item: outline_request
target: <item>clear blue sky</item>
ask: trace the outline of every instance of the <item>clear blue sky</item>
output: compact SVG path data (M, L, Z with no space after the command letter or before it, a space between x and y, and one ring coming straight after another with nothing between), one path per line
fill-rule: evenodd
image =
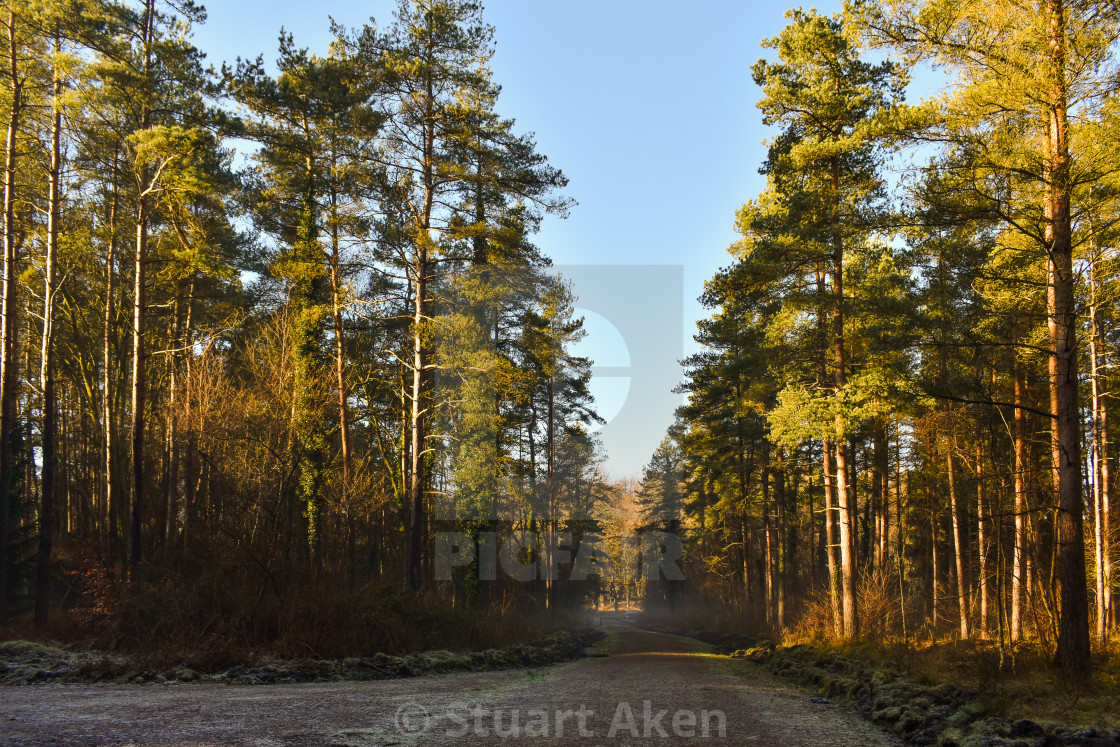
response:
M498 106L503 115L515 118L521 130L535 132L540 150L571 179L568 194L579 202L567 220L547 219L537 242L557 265L677 265L683 267L683 324L645 330L653 341L682 329L680 346L666 340L665 351L696 351L691 335L704 311L696 300L706 279L731 259L725 250L734 239L734 211L765 186L757 170L765 155L764 131L755 104L761 93L750 78L750 66L764 53L758 43L783 28L786 3L718 0L492 0L486 3L485 19L496 28L497 53L492 62L493 77L504 89ZM207 4L208 22L195 31L195 41L215 65L238 57L274 59L280 26L293 33L297 44L325 55L329 41L328 16L350 27L374 17L382 26L390 23L396 0L325 0L213 0ZM641 409L641 428L603 429L609 471L615 476L638 475L672 419L672 409L680 397L666 396L624 405ZM585 345L586 355L612 367L628 357L610 348L619 335L594 331ZM599 385L604 413L618 411L619 386ZM837 12L839 1L819 4L821 12ZM659 380L680 377L675 370L657 372ZM643 300L674 305L672 298Z

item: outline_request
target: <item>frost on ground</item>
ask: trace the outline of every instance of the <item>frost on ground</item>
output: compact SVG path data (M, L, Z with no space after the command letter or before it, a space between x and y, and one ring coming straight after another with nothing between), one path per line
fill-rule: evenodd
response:
M614 631L610 656L585 658L545 668L446 674L420 678L252 686L203 684L121 685L35 685L4 690L0 702L0 745L336 745L340 746L539 743L554 745L640 744L697 742L733 745L891 745L899 742L843 706L812 703L810 694L759 671L754 665L713 655L698 641L622 627Z
M398 656L382 654L336 660L275 661L248 666L236 666L224 671L206 674L184 666L155 670L136 666L125 657L96 652L72 652L27 641L0 642L0 685L63 684L102 682L123 683L208 682L234 684L262 684L381 679L460 671L479 671L539 666L579 658L587 648L602 637L601 631L584 629L575 631L558 631L533 642L499 649L465 652L437 650Z

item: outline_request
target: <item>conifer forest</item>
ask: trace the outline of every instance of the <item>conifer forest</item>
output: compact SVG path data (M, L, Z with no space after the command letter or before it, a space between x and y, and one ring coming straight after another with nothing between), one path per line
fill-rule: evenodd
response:
M792 9L776 37L742 36L759 61L739 74L758 86L756 118L768 128L761 193L730 195L726 217L737 233L717 274L687 292L705 308L679 372L680 407L640 477L611 475L597 429L607 421L593 396L578 289L557 272L537 229L578 210L579 186L541 151L529 123L499 115L494 30L473 0L401 0L395 12L356 28L330 22L330 50L311 51L285 30L271 58L213 61L192 39L207 12L191 0L6 0L0 3L0 103L4 124L0 339L0 639L23 638L116 652L192 650L197 667L225 665L260 651L325 658L511 645L578 622L595 610L642 610L647 621L834 646L973 646L1008 671L1033 655L1073 683L1116 672L1120 526L1111 516L1120 434L1109 415L1120 369L1120 10L1114 0L850 0L838 14ZM665 143L666 182L683 143ZM938 81L927 94L912 93L918 74Z

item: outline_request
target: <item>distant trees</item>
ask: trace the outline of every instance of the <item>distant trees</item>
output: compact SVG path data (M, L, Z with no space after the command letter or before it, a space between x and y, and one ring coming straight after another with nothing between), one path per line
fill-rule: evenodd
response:
M637 505L645 522L664 531L673 532L679 531L684 509L683 474L681 454L678 445L667 436L654 453L649 464L643 469L643 478L637 494Z
M643 563L647 563L665 549L659 544L663 534L668 535L671 542L679 541L685 507L684 474L680 449L673 439L666 437L659 446L644 469L642 478L636 497L636 506L640 512L641 528L644 533L640 539ZM662 578L662 572L644 568L642 574L646 589L644 609L648 612L656 612L657 602L662 600L672 614L678 611L684 581L678 578ZM654 591L660 591L660 600L653 595Z

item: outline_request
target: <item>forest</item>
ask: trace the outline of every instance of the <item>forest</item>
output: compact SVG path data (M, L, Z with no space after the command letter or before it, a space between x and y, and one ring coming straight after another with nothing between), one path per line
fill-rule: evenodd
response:
M499 91L487 68L494 36L475 2L402 2L390 25L334 29L329 55L316 56L282 33L273 76L260 59L207 68L189 33L206 15L193 4L86 2L5 3L3 107L6 115L0 486L0 616L71 637L94 630L123 645L212 638L251 644L306 646L322 652L420 646L414 615L429 615L432 635L451 634L451 622L441 623L443 590L402 603L399 591L432 584L432 537L439 527L542 526L605 491L589 426L598 419L587 391L590 363L569 351L582 332L570 289L531 240L543 216L567 211L566 178L494 105ZM480 591L460 578L460 608ZM463 623L463 642L484 634Z
M739 209L731 262L706 283L703 301L712 312L697 331L704 350L686 360L686 400L662 449L659 469L677 488L661 496L685 521L692 578L704 578L704 596L731 613L798 639L991 640L1008 668L1027 642L1044 650L1074 679L1088 672L1093 648L1105 652L1117 625L1114 564L1116 529L1109 515L1117 445L1110 433L1111 390L1116 381L1118 120L1116 48L1120 17L1108 3L914 2L855 2L833 18L797 9L751 72L763 95L757 106L773 133L762 168L767 188ZM944 84L928 98L910 104L903 99L912 74L925 70L944 75Z
M650 615L690 615L792 640L994 641L1001 663L1030 641L1075 677L1085 677L1117 627L1110 465L1120 447L1108 434L1118 332L1120 175L1119 12L1106 0L854 0L835 16L794 9L751 71L766 126L765 191L741 204L729 263L704 285L696 353L683 360L682 407L640 480L610 480L594 430L601 421L589 389L592 362L573 351L584 335L575 292L533 240L543 220L568 214L567 180L520 125L497 114L493 29L469 0L402 0L388 24L332 28L330 51L321 57L282 32L274 67L257 58L211 67L190 36L206 12L190 1L39 0L3 3L3 269L0 317L0 625L18 634L135 651L177 643L207 647L216 665L258 648L320 656L488 645L568 624L590 607L643 604ZM648 573L656 554L670 556L679 537L684 580ZM929 97L907 102L905 93L917 74L943 76Z

